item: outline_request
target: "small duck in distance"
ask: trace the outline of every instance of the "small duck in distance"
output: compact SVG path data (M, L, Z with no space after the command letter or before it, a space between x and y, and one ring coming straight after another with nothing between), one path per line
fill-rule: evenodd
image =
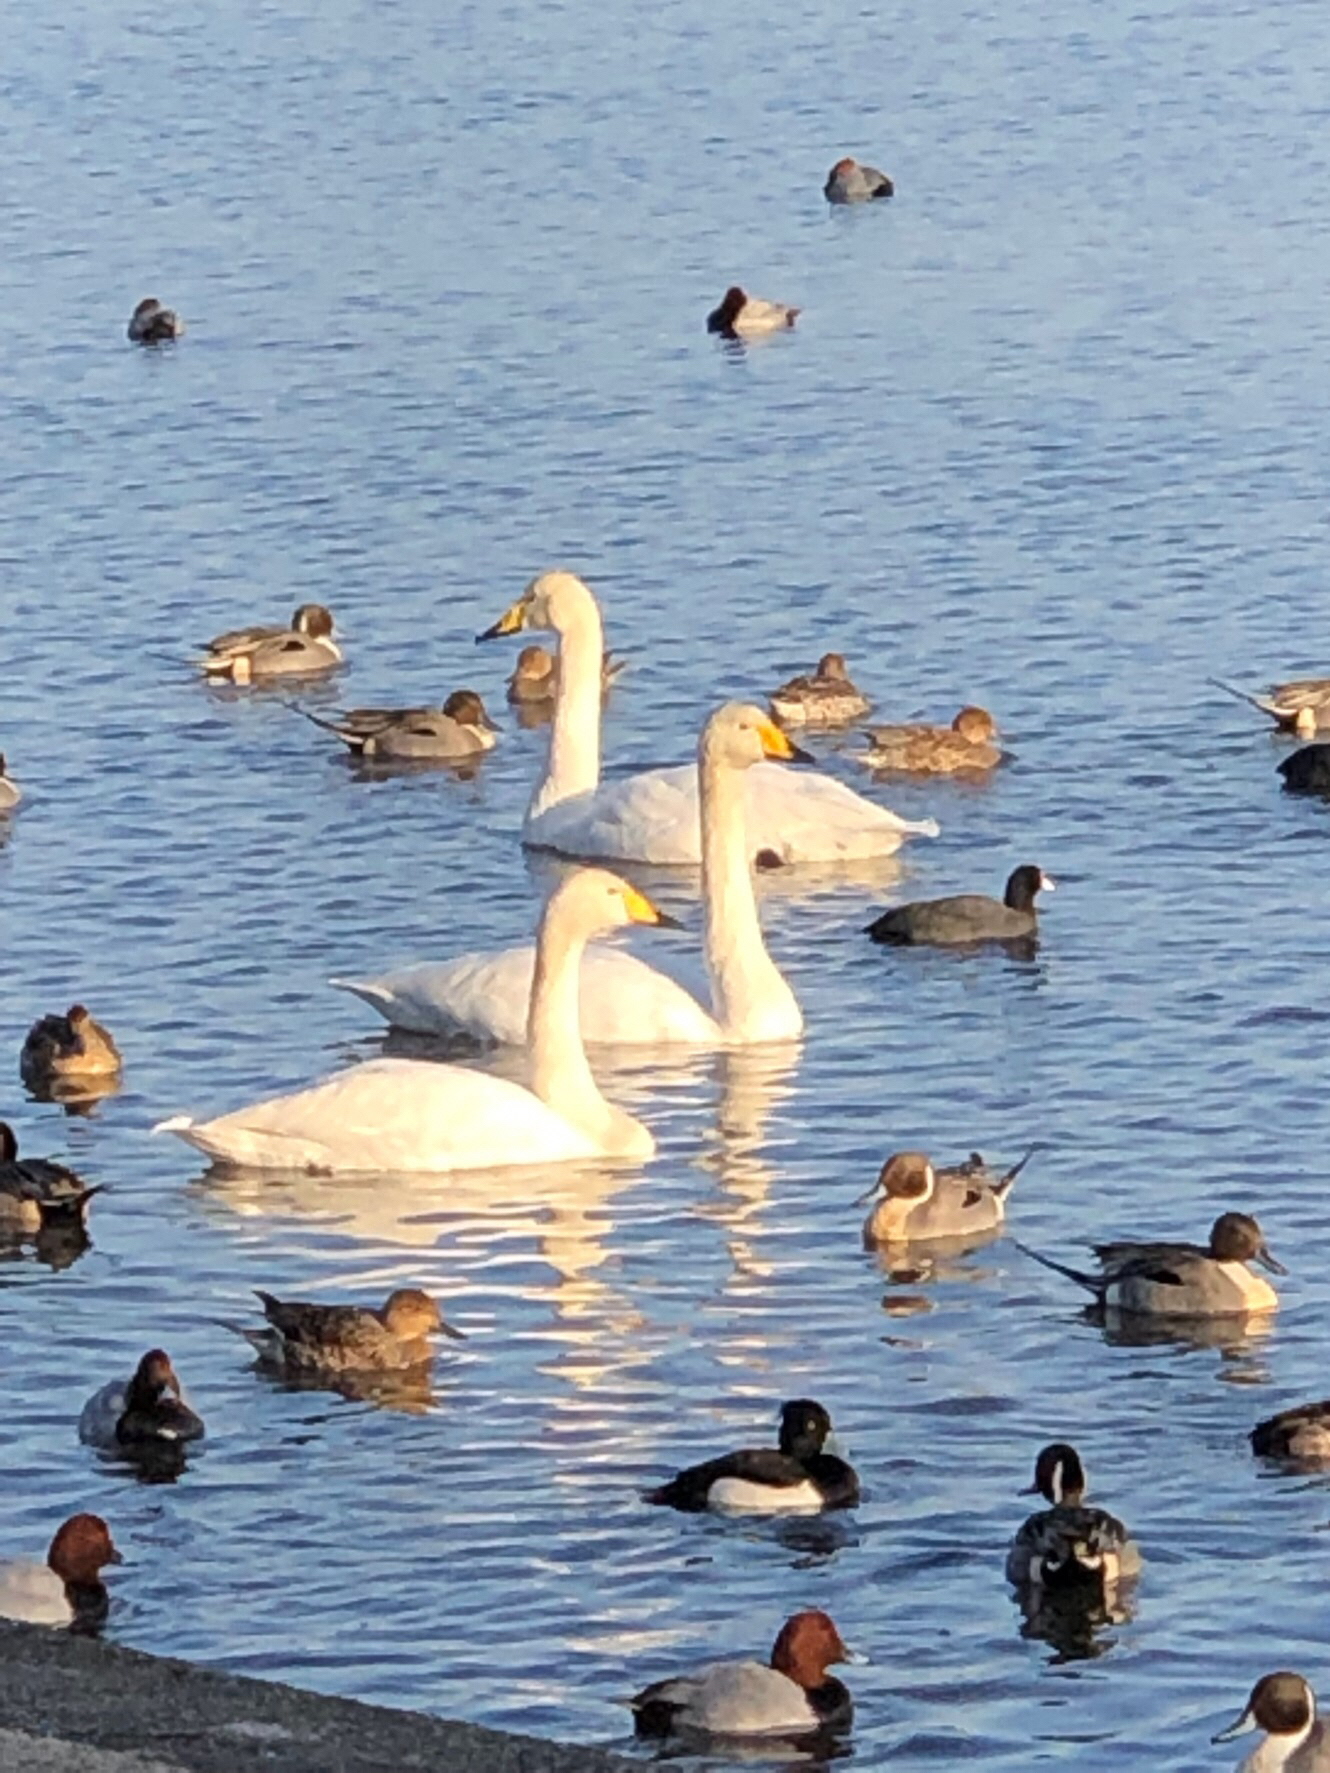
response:
M951 1167L935 1167L924 1152L901 1152L889 1157L872 1187L855 1204L875 1201L862 1229L865 1249L897 1243L968 1237L998 1230L1004 1223L1007 1198L1013 1185L1034 1154L1033 1148L1002 1176L991 1170L980 1153L972 1153L965 1162Z
M227 681L244 686L257 680L287 676L315 676L332 670L343 662L343 654L335 639L336 628L332 613L320 603L301 604L294 612L289 628L251 625L222 633L208 642L204 656L195 663L210 681Z
M557 656L537 642L522 647L507 684L507 700L513 705L553 702L557 695L559 683L559 662ZM607 693L611 686L627 667L627 662L606 651L602 660L602 694Z
M18 806L22 798L22 790L9 774L5 755L0 752L0 814L8 813Z
M1278 1276L1289 1271L1271 1255L1259 1222L1249 1214L1229 1210L1215 1220L1206 1246L1178 1242L1118 1241L1092 1246L1100 1271L1094 1274L1067 1267L1018 1242L1017 1247L1042 1265L1069 1278L1093 1294L1098 1306L1141 1316L1199 1318L1269 1312L1278 1309L1279 1297L1270 1283L1248 1266L1254 1261Z
M793 328L801 309L749 296L740 286L730 286L717 307L707 317L707 330L731 340L751 338Z
M1264 695L1252 694L1222 680L1209 678L1211 684L1266 714L1274 723L1277 730L1305 739L1311 739L1320 731L1330 731L1330 678L1292 680L1271 686Z
M1264 1675L1254 1685L1242 1715L1232 1724L1210 1738L1217 1745L1258 1729L1266 1733L1264 1741L1240 1763L1236 1773L1330 1773L1330 1731L1317 1714L1314 1692L1304 1676L1292 1671L1280 1671Z
M157 345L177 340L185 335L185 324L176 312L166 307L156 298L144 298L136 306L127 327L127 336L130 341L144 345Z
M354 709L332 720L292 703L288 705L314 724L337 735L354 756L379 761L461 760L492 749L499 729L488 715L480 695L468 688L452 692L440 708L385 709L379 708Z
M918 945L959 946L983 943L1025 943L1038 935L1038 920L1035 900L1040 891L1053 891L1056 883L1036 865L1026 864L1014 869L1008 879L1001 902L985 895L965 894L909 903L886 910L864 931L877 943L895 946Z
M68 1226L80 1229L86 1225L89 1201L102 1190L102 1185L87 1186L73 1171L49 1159L21 1159L17 1137L9 1124L0 1120L0 1238L22 1238Z
M1022 1494L1041 1494L1050 1506L1031 1515L1017 1531L1009 1551L1006 1568L1007 1582L1021 1589L1105 1590L1139 1575L1142 1555L1120 1520L1101 1508L1085 1506L1083 1499L1088 1482L1077 1449L1063 1442L1044 1447L1037 1457L1033 1483Z
M464 1333L445 1321L435 1300L418 1288L398 1288L378 1308L282 1301L262 1290L255 1289L270 1327L258 1330L229 1324L253 1346L263 1367L296 1374L401 1369L418 1366L432 1359L431 1337L437 1334L464 1341Z
M870 699L853 684L843 654L829 652L822 656L813 672L792 678L770 695L769 704L772 716L783 725L833 726L848 723L867 713L871 706Z
M833 205L846 205L888 198L894 194L894 182L883 172L847 156L839 160L830 171L823 188L825 199Z
M86 1086L94 1087L119 1077L122 1066L120 1051L108 1030L81 1004L73 1004L65 1014L48 1014L38 1019L30 1028L20 1054L20 1078L34 1095L60 1097Z
M988 711L972 704L962 708L948 727L921 723L879 726L867 729L868 749L855 760L872 770L922 774L948 774L966 771L988 771L1002 761L1003 753L994 742L998 732L996 722Z
M822 1450L831 1433L831 1417L821 1404L811 1399L794 1399L782 1405L778 1448L742 1449L684 1469L666 1484L644 1493L643 1501L688 1512L710 1511L779 1513L788 1512L808 1513L857 1505L860 1493L857 1475L845 1461Z

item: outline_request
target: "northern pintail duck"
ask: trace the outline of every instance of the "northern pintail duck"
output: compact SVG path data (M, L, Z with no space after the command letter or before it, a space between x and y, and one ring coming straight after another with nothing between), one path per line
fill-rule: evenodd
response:
M335 624L331 612L322 604L303 604L295 610L289 628L253 625L220 634L209 642L205 654L196 664L211 680L226 680L245 685L257 679L322 674L342 663L343 655L335 639Z
M382 1308L283 1301L262 1290L256 1290L270 1328L262 1329L237 1328L256 1350L264 1366L298 1374L321 1372L363 1372L416 1367L432 1359L431 1337L438 1334L462 1340L464 1334L444 1320L434 1299L418 1288L400 1288L391 1293Z
M894 190L893 181L879 169L859 163L851 157L844 157L833 166L823 187L824 195L828 202L834 205L845 205L892 197Z
M155 345L173 341L183 336L186 330L184 322L176 312L166 307L156 298L145 298L136 305L127 328L127 335L130 341L146 345Z
M20 1159L17 1137L10 1125L0 1121L0 1236L23 1236L68 1226L82 1227L86 1222L89 1201L102 1189L100 1185L90 1187L63 1165L46 1159Z
M75 1004L64 1014L47 1014L32 1025L25 1039L20 1058L20 1078L34 1094L48 1092L59 1085L84 1080L103 1080L119 1076L122 1063L117 1045L107 1029L94 1018L83 1004Z
M1313 738L1318 731L1330 731L1330 678L1292 680L1271 686L1264 695L1251 694L1221 680L1210 678L1211 683L1266 714L1278 729L1304 739Z
M440 708L387 709L371 708L351 710L335 719L328 719L303 708L296 709L313 723L336 734L356 756L381 761L411 761L468 758L493 747L498 730L476 692L466 689L451 693Z
M9 812L16 808L22 799L22 790L8 773L5 755L0 752L0 815Z
M921 1152L900 1152L887 1159L874 1186L855 1204L875 1200L862 1228L865 1249L895 1243L964 1237L996 1230L1003 1225L1008 1194L1032 1155L1033 1150L1001 1176L990 1169L979 1152L957 1166L938 1168Z
M739 286L731 286L725 293L718 307L707 316L707 330L730 339L750 338L792 328L802 309L750 296Z
M848 1727L853 1715L852 1697L843 1683L826 1672L832 1664L862 1660L845 1646L833 1622L826 1613L810 1609L789 1618L777 1638L769 1662L732 1661L710 1664L694 1672L659 1681L642 1690L631 1701L637 1734L649 1737L689 1734L742 1737L806 1735Z
M557 656L541 645L532 643L522 648L507 683L507 700L514 705L551 702L557 697L559 682L559 662ZM607 651L602 658L602 693L606 693L628 664Z
M1018 1246L1043 1265L1066 1276L1092 1293L1099 1305L1123 1312L1156 1317L1207 1317L1259 1313L1278 1309L1278 1295L1268 1281L1250 1270L1253 1260L1279 1276L1288 1272L1271 1254L1257 1219L1244 1213L1229 1211L1215 1219L1207 1246L1186 1243L1121 1241L1092 1246L1100 1267L1098 1274L1085 1273L1058 1263L1023 1245Z
M39 1625L66 1627L85 1633L96 1631L106 1621L110 1598L101 1575L104 1567L123 1563L104 1518L90 1513L79 1513L66 1520L53 1537L44 1563L22 1560L0 1563L0 1613L2 1617Z
M813 1512L856 1505L860 1494L858 1478L849 1463L822 1450L831 1432L831 1418L823 1406L811 1399L796 1399L782 1405L778 1448L743 1449L682 1470L667 1483L644 1494L644 1501L685 1511Z
M1105 1589L1139 1574L1142 1556L1121 1521L1104 1510L1083 1504L1087 1476L1077 1451L1063 1442L1043 1447L1036 1460L1033 1484L1023 1494L1041 1494L1050 1506L1031 1515L1018 1530L1007 1555L1006 1578L1015 1587L1064 1590Z
M830 652L823 655L813 673L794 677L771 694L769 704L773 717L785 725L835 725L850 722L867 713L871 706L870 699L857 688L850 677L844 655Z
M129 1381L109 1381L86 1401L79 1419L79 1440L106 1450L133 1452L177 1447L204 1436L204 1423L183 1401L179 1380L168 1356L163 1349L153 1349L144 1354Z
M1040 891L1053 891L1056 883L1037 866L1025 864L1014 870L1008 878L1002 901L978 894L955 895L934 900L913 902L887 910L865 929L875 942L890 945L961 945L993 941L1020 941L1036 936L1038 928L1036 897Z
M1317 1461L1330 1460L1330 1399L1290 1407L1259 1422L1248 1436L1256 1456L1278 1459Z
M1265 1731L1265 1740L1240 1763L1236 1773L1330 1773L1330 1729L1318 1718L1314 1692L1304 1677L1293 1671L1281 1671L1264 1675L1253 1688L1244 1711L1233 1724L1213 1735L1212 1743L1223 1743L1254 1730Z
M1330 743L1318 743L1305 746L1280 762L1277 767L1289 792L1330 796Z
M998 730L991 714L981 707L968 705L959 711L950 726L911 724L879 726L868 729L869 749L856 759L870 769L919 774L992 770L1003 759L1001 749L993 742Z

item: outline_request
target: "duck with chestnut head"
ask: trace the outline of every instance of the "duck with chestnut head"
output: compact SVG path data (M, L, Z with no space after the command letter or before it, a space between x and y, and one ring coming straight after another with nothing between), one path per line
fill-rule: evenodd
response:
M55 1533L43 1563L21 1560L0 1563L0 1617L94 1634L105 1623L111 1601L101 1572L124 1561L102 1516L82 1512L67 1519Z

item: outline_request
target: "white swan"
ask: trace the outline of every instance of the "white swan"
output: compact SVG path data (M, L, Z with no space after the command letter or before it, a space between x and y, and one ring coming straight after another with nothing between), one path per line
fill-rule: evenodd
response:
M652 1135L642 1123L605 1101L590 1071L579 1032L579 966L588 938L633 923L678 926L635 889L609 871L583 868L560 883L548 899L539 927L529 1014L530 1089L470 1068L388 1057L359 1064L294 1094L263 1101L203 1123L178 1115L153 1130L173 1132L214 1159L246 1166L329 1172L401 1171L438 1172L609 1156L648 1157L655 1150Z
M600 679L603 639L599 608L589 588L573 574L557 570L536 578L517 602L479 640L535 629L553 630L560 638L560 678L546 771L526 812L523 843L573 856L697 866L701 853L696 772L689 766L652 770L600 785ZM796 776L763 765L748 772L745 785L747 829L752 852L769 852L783 863L843 861L891 854L910 834L937 835L935 820L909 821L861 796L837 780L814 772Z
M672 978L625 952L609 948L590 951L583 963L580 1015L584 1040L626 1043L746 1044L798 1038L804 1025L797 999L766 951L757 912L746 836L742 773L766 758L792 760L804 756L758 707L729 703L710 717L699 740L697 772L701 808L702 868L706 963L711 985L711 1012ZM464 1032L477 1038L517 1044L524 1040L535 950L529 945L399 969L369 981L331 980L360 997L394 1025L418 1032Z

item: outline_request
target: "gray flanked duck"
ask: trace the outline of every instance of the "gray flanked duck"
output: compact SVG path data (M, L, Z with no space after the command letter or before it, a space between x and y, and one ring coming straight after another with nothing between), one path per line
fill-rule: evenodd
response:
M1053 890L1056 883L1037 866L1028 863L1015 869L1008 878L1002 902L980 894L961 894L928 901L911 902L882 912L865 930L875 942L892 946L917 945L961 946L989 942L1022 942L1032 940L1038 933L1037 894Z
M853 683L843 654L830 652L822 656L813 672L794 677L772 692L769 701L772 716L783 725L831 726L848 723L867 713L871 707L870 699Z
M499 730L486 711L480 695L465 688L451 693L440 708L423 707L406 709L358 708L331 719L290 704L314 724L337 735L355 756L378 762L468 759L492 748Z
M16 1134L7 1123L0 1121L0 1238L20 1238L64 1227L80 1228L86 1224L89 1201L102 1190L100 1185L88 1186L73 1171L54 1161L38 1158L20 1158Z
M751 296L738 286L730 286L717 308L707 316L707 330L732 340L752 338L793 328L801 309Z
M254 681L292 676L312 676L329 672L342 663L343 655L335 639L336 630L333 615L324 605L312 603L297 607L287 628L251 624L213 637L196 665L212 681L227 681L244 686Z
M1264 1739L1239 1765L1236 1773L1330 1773L1330 1731L1318 1716L1313 1690L1304 1677L1293 1671L1279 1671L1262 1676L1253 1687L1244 1711L1234 1723L1212 1736L1213 1743L1224 1743L1257 1729L1265 1733Z
M778 1448L742 1449L682 1470L667 1483L644 1494L644 1501L689 1512L717 1511L746 1512L816 1512L856 1505L860 1494L857 1474L844 1460L823 1450L831 1431L831 1419L825 1408L811 1398L788 1401L782 1406Z
M1099 1592L1113 1588L1118 1582L1135 1578L1141 1570L1141 1554L1121 1521L1103 1509L1084 1504L1087 1479L1078 1451L1064 1442L1043 1447L1036 1460L1033 1484L1022 1494L1040 1494L1050 1506L1029 1516L1014 1536L1006 1563L1007 1580L1016 1588Z
M107 1619L110 1598L101 1574L106 1566L124 1562L103 1517L82 1512L66 1519L52 1538L44 1564L21 1559L0 1563L0 1617L46 1626L68 1628L84 1634L96 1632Z
M864 1248L934 1239L962 1239L1000 1229L1005 1219L1006 1202L1013 1185L1033 1155L1033 1149L1003 1175L991 1170L980 1153L973 1153L963 1163L949 1167L936 1167L924 1152L903 1152L892 1155L883 1165L877 1181L855 1204L874 1203L863 1225Z
M1044 1266L1071 1279L1093 1294L1098 1305L1121 1312L1144 1316L1196 1318L1255 1314L1277 1310L1280 1301L1272 1285L1248 1265L1254 1261L1278 1276L1289 1272L1272 1256L1258 1221L1246 1213L1229 1211L1215 1219L1208 1244L1137 1241L1119 1241L1092 1246L1099 1265L1099 1273L1079 1272L1018 1243L1018 1247Z
M822 189L826 200L833 205L847 205L889 198L894 194L894 184L888 175L873 167L858 162L852 157L847 156L840 159L831 170Z
M252 1345L266 1368L297 1374L362 1372L414 1368L432 1359L431 1338L438 1333L462 1341L463 1333L444 1320L434 1299L418 1288L400 1288L391 1293L382 1308L283 1301L262 1290L256 1290L269 1326L266 1330L232 1326Z
M133 1453L177 1448L204 1435L204 1421L183 1401L179 1379L166 1352L159 1348L145 1352L129 1381L109 1381L87 1400L80 1415L78 1430L81 1442L109 1451Z
M156 298L145 298L137 303L127 327L127 336L130 341L144 345L157 345L174 341L184 336L185 324L176 312L166 307Z

